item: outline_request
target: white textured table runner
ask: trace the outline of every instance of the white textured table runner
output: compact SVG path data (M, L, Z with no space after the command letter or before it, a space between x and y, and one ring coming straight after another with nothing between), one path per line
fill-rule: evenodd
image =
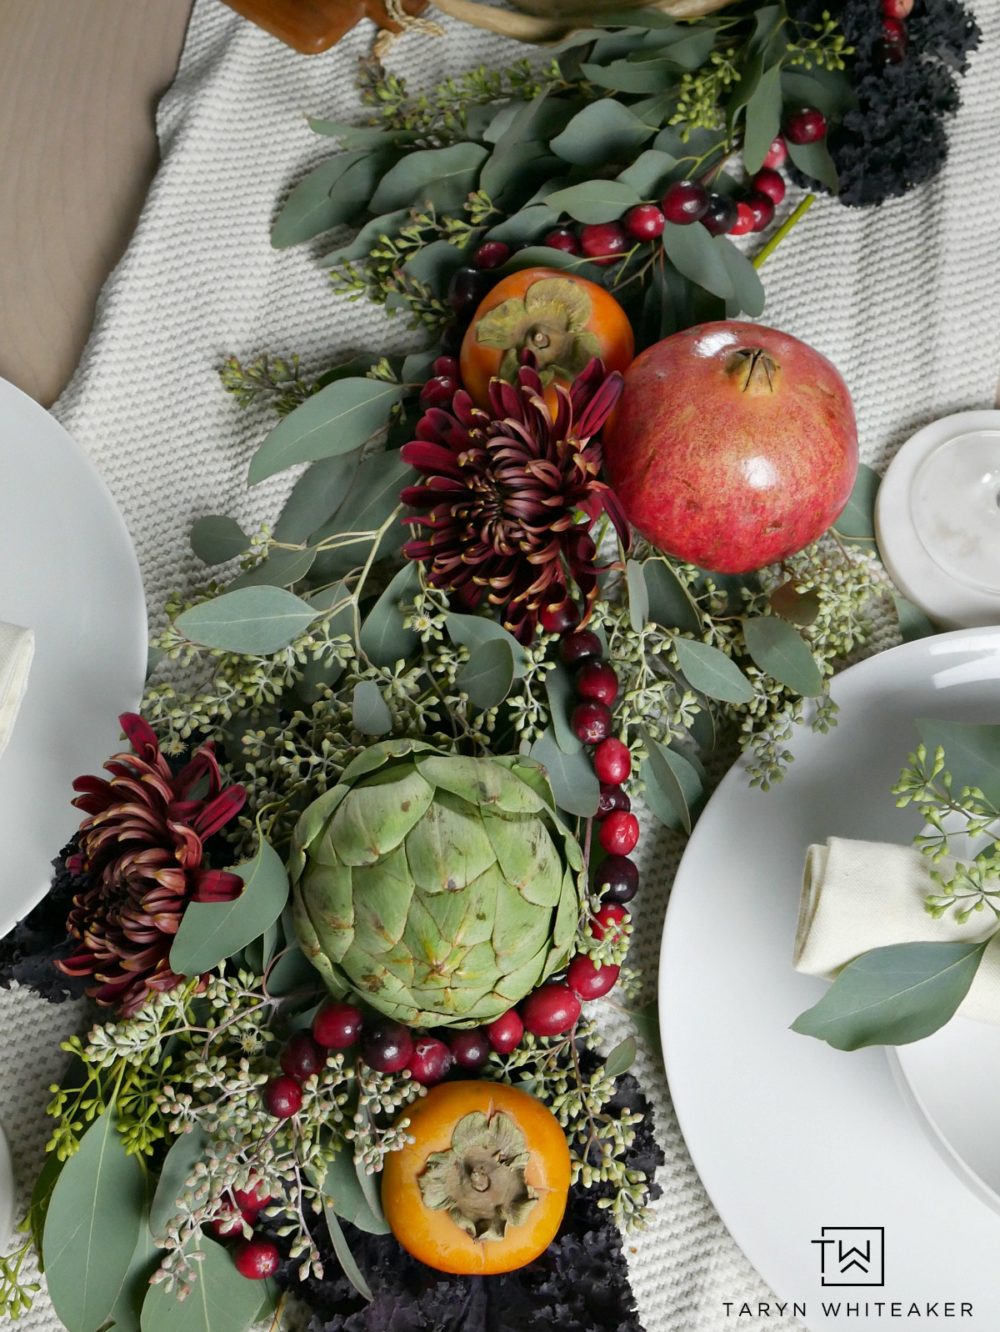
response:
M372 40L366 23L326 55L303 59L211 0L197 0L177 79L158 109L163 160L131 246L106 286L82 364L54 411L92 456L125 514L139 553L151 610L199 571L186 539L192 519L206 512L230 513L253 524L273 516L281 479L247 493L245 478L250 453L269 427L265 414L240 411L220 389L217 370L226 354L299 353L308 371L356 349L401 345L403 325L386 323L377 307L332 296L308 246L277 254L267 236L278 200L291 182L332 147L309 132L303 115L357 119L354 64ZM947 412L993 405L1000 358L1000 268L995 250L1000 171L995 139L1000 107L1000 4L980 0L984 42L966 79L948 167L933 185L876 210L858 212L827 201L816 207L767 264L768 321L822 349L841 369L856 399L865 461L880 468L912 430ZM737 1323L725 1317L721 1301L764 1302L769 1293L724 1229L689 1162L658 1066L644 1055L636 1071L656 1099L659 1138L668 1156L660 1177L664 1190L652 1229L627 1241L633 1283L646 1332L718 1332ZM73 1007L52 1008L23 991L0 995L6 1057L0 1075L0 1117L10 1136L23 1204L48 1134L42 1107L62 1061L56 1043L77 1021ZM410 34L397 47L389 62L416 85L524 50L474 30L447 23L445 39ZM661 925L680 840L665 835L645 842L637 951L652 992ZM43 1294L19 1326L31 1330L59 1327ZM796 1323L777 1317L739 1319L741 1329L791 1329Z

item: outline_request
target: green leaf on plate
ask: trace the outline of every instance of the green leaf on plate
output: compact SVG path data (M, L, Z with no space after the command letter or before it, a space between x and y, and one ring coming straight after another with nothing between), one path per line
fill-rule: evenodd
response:
M354 452L376 433L386 427L392 406L401 399L405 391L403 385L363 378L338 379L310 397L280 422L261 444L252 458L248 473L248 484L253 485L296 464Z
M1000 804L1000 725L965 723L931 719L917 719L916 725L921 740L932 755L939 747L944 750L946 769L951 774L956 792L964 788L978 788L995 805Z
M207 565L221 564L242 554L249 548L250 539L237 522L230 517L221 515L206 515L196 520L192 526L190 540L195 555Z
M559 748L566 754L577 754L581 748L581 743L572 730L570 723L570 715L577 700L572 677L566 667L559 662L545 677L545 686L550 715L550 724Z
M621 180L592 180L558 190L546 197L547 206L565 213L580 223L597 223L617 220L627 209L642 201L641 197L633 186Z
M610 1078L618 1078L630 1069L635 1060L637 1052L637 1045L634 1037L630 1036L624 1039L610 1051L604 1062L604 1074Z
M170 1222L178 1213L178 1198L195 1167L204 1157L209 1141L202 1128L194 1127L174 1140L163 1162L149 1214L149 1227L154 1236L162 1236Z
M380 666L393 666L398 660L408 658L415 652L420 642L418 634L406 626L401 605L412 600L420 586L418 565L408 562L398 571L365 618L360 635L362 649L374 664Z
M630 559L626 564L626 578L630 624L634 632L641 633L648 623L650 610L648 593L643 563Z
M690 833L693 826L692 810L703 796L703 786L700 775L691 762L679 752L654 740L644 732L648 754L642 765L642 776L650 808L667 827L683 827L685 832Z
M686 633L700 633L702 629L702 615L689 590L681 581L668 560L654 557L646 560L643 565L649 605L649 616L654 623L666 628L674 628Z
M370 202L371 211L379 213L430 203L442 212L459 209L468 195L476 186L480 169L489 155L489 150L481 144L459 142L446 147L417 150L406 155L384 174Z
M862 462L859 466L854 486L845 507L833 525L833 529L843 537L875 540L875 511L877 494L880 484L880 479L877 473Z
M245 885L241 894L231 902L191 902L185 910L170 951L170 967L176 974L193 977L204 974L260 936L280 915L288 899L289 883L283 860L262 835L257 851L249 861L230 867L230 871L240 877Z
M457 687L467 694L475 707L483 710L498 706L507 696L514 680L514 658L509 644L504 640L492 637L473 648L468 660L458 670L455 682Z
M258 564L234 578L228 585L228 591L234 591L245 587L262 586L288 587L308 575L316 557L315 549L303 548L299 549L274 549Z
M746 106L743 152L745 168L751 176L760 170L771 143L780 131L782 107L781 66L773 65L763 72Z
M815 142L806 144L796 144L788 139L787 144L789 156L794 164L802 173L826 186L832 193L836 193L839 185L839 177L825 140L821 139Z
M935 634L937 630L935 626L922 610L907 599L898 594L894 593L893 598L899 621L902 637L904 642L912 641Z
M523 678L528 666L528 658L525 648L501 625L492 617L450 612L446 615L445 626L449 636L455 644L467 647L471 650L490 639L500 639L507 643L513 656L515 678Z
M529 755L545 768L558 807L568 814L591 819L596 814L599 800L599 784L589 756L581 749L576 754L567 754L560 747L550 726L532 745Z
M735 296L735 289L727 264L709 232L703 226L668 223L664 227L662 242L665 253L678 272L691 281L717 297L728 300Z
M363 734L378 736L388 733L392 728L392 716L374 680L359 681L354 690L352 701L352 715L354 727Z
M349 489L358 465L357 454L345 454L314 462L299 478L289 495L275 524L273 536L276 541L284 543L306 542L315 531L338 511Z
M353 1255L333 1207L324 1202L324 1213L333 1249L346 1278L365 1300L372 1301L373 1295Z
M107 1109L93 1121L81 1138L79 1150L65 1163L53 1190L44 1227L43 1250L48 1293L58 1316L68 1332L95 1332L108 1318L130 1265L144 1219L145 1199L143 1171L136 1157L126 1155L113 1111Z
M695 640L678 637L673 640L680 669L691 688L708 696L731 704L747 704L754 698L755 692L753 686L743 672L721 650Z
M591 167L603 166L610 162L631 160L641 144L653 134L653 128L637 118L626 106L612 98L602 98L588 104L571 119L564 130L550 141L550 148L561 158L578 166Z
M873 1045L902 1045L925 1038L949 1021L967 994L989 941L977 943L947 942L917 942L886 946L863 954L846 965L817 1004L799 1016L791 1026L795 1032L816 1037L841 1050L854 1050Z
M195 1251L201 1255L197 1265L198 1276L189 1295L182 1300L177 1289L169 1293L162 1283L151 1286L142 1307L140 1332L244 1332L253 1323L260 1308L262 1296L261 1283L246 1279L238 1272L228 1251L221 1245L205 1236L200 1236L194 1243Z
M389 1232L377 1195L377 1191L367 1191L363 1188L359 1172L365 1167L355 1165L351 1151L343 1148L335 1155L328 1168L322 1191L324 1206L331 1207L338 1216L370 1234L385 1234Z
M823 692L823 677L812 651L796 628L785 619L774 615L743 617L744 637L749 655L759 669L788 688L806 697L815 697Z
M263 585L230 591L194 606L176 618L175 627L190 641L203 646L246 655L269 655L283 649L305 630L316 617L316 610L286 589Z
M749 258L725 236L713 237L713 243L721 257L733 288L734 313L742 312L748 316L755 318L763 312L766 299L765 289L758 272Z

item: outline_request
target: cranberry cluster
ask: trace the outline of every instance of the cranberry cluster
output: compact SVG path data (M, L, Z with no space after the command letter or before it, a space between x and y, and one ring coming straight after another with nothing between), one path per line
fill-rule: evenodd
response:
M885 60L890 63L900 63L905 57L908 44L908 35L905 21L910 15L914 6L914 0L882 0L882 21L881 52Z
M260 1192L259 1186L251 1190L232 1189L233 1205L212 1223L212 1229L218 1238L226 1239L238 1234L242 1234L244 1223L254 1225L265 1207L272 1201L270 1195ZM266 1236L255 1234L250 1240L241 1240L234 1253L234 1263L240 1274L249 1279L262 1280L274 1275L280 1265L281 1258L277 1246Z

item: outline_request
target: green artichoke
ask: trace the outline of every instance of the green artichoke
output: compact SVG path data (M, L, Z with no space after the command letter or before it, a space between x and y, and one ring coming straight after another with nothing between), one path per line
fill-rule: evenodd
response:
M543 769L529 758L470 758L439 753L420 741L396 740L373 745L347 767L339 784L305 809L296 828L290 861L296 924L302 948L337 997L355 991L377 1010L408 1025L470 1026L499 1017L564 964L571 952L584 899L583 853L559 818Z

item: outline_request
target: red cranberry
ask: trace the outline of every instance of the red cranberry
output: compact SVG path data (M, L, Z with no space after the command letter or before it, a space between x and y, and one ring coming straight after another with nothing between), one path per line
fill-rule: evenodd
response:
M493 1049L500 1054L507 1054L514 1050L520 1043L524 1033L524 1024L516 1010L512 1009L488 1025L485 1029L489 1041Z
M616 738L610 737L598 745L593 758L594 768L600 782L610 785L621 784L628 778L631 772L631 756L628 746Z
M458 382L450 376L438 375L427 380L422 387L419 397L419 403L422 408L433 407L449 407L459 386Z
M541 607L538 617L538 621L544 631L561 634L573 629L580 623L580 613L575 604L568 600Z
M506 263L512 253L511 247L503 241L494 240L482 242L472 254L472 265L479 270L489 270L497 268Z
M583 744L596 745L608 737L612 726L612 714L606 704L591 699L577 705L571 715L571 727L574 734Z
M882 19L881 51L884 59L891 63L899 63L904 59L908 45L908 35L904 23L899 19L892 17L886 17Z
M319 1045L327 1049L344 1050L355 1044L361 1034L363 1023L363 1015L360 1009L349 1003L337 1001L328 1001L323 1004L315 1015L312 1025L312 1035Z
M607 994L616 985L620 972L620 967L616 965L597 966L587 955L579 954L572 959L567 972L567 983L571 990L582 1000L594 1000Z
M271 1195L263 1193L258 1185L253 1191L233 1189L232 1194L236 1204L243 1216L249 1221L253 1221L266 1206L273 1201Z
M754 223L754 215L747 203L741 201L737 205L737 221L731 226L729 234L734 235L740 235L752 231Z
M600 657L603 651L601 640L594 632L587 630L579 630L573 633L565 635L560 642L560 655L563 662L568 666L574 666L587 659Z
M264 1088L263 1099L265 1109L276 1118L285 1119L294 1116L301 1109L303 1098L301 1086L294 1078L287 1075L279 1075L268 1082Z
M579 999L567 985L549 983L533 992L521 1005L521 1014L526 1030L535 1036L549 1037L561 1034L572 1028L580 1016L581 1008Z
M636 817L631 812L614 811L601 822L599 830L600 844L609 855L627 855L636 847L639 837L639 826Z
M583 254L594 262L603 266L617 262L620 256L629 248L628 237L622 225L617 222L584 225L580 233L580 243Z
M432 1037L424 1037L417 1041L407 1065L412 1077L423 1085L433 1085L444 1079L450 1071L453 1060L452 1052L443 1041Z
M290 1038L280 1055L280 1066L285 1073L301 1082L318 1073L324 1067L326 1054L308 1032L298 1032Z
M272 1241L260 1237L256 1237L239 1245L234 1254L234 1263L239 1273L246 1278L254 1280L261 1280L274 1276L280 1265L280 1254L278 1248Z
M661 205L666 221L676 224L689 224L700 220L708 210L709 202L709 193L702 185L692 181L681 181L670 185L662 198Z
M722 235L727 233L731 230L737 219L737 203L731 197L717 193L710 193L707 210L700 220L705 228L713 235Z
M494 280L487 272L471 267L461 267L453 274L449 284L447 296L452 310L459 315L472 313L491 287Z
M576 691L581 698L596 700L610 706L617 696L619 684L617 674L609 664L599 661L587 661L581 667L577 674L575 682Z
M229 1239L243 1232L244 1216L234 1208L227 1208L211 1222L211 1230L219 1239Z
M412 1035L406 1026L388 1019L383 1019L365 1028L362 1044L362 1054L366 1063L376 1071L386 1073L398 1072L407 1067L414 1051Z
M639 877L638 868L633 861L624 856L610 855L602 862L596 871L596 891L602 893L605 901L610 905L632 901L638 889Z
M603 818L615 810L623 810L627 812L631 809L631 801L620 785L602 783L600 789L599 802L597 814L597 818Z
M458 381L460 377L460 370L459 361L452 355L443 355L436 358L431 367L432 375L436 377L441 376L447 377Z
M910 16L914 6L914 0L882 0L881 9L885 17L903 21Z
M641 241L653 240L659 237L664 230L665 220L663 213L655 204L640 204L627 211L622 220L625 230L629 237Z
M751 180L752 187L757 193L765 195L770 198L775 205L780 205L786 195L786 186L784 178L778 171L768 168L763 168Z
M775 169L783 165L789 155L784 139L779 135L773 140L763 160L763 167Z
M775 206L771 198L765 194L751 193L745 201L753 214L753 222L752 231L757 232L763 231L774 220Z
M455 1032L450 1038L451 1053L456 1066L464 1070L474 1071L481 1068L488 1058L491 1046L487 1033L481 1028Z
M591 922L591 934L595 940L601 941L609 931L614 939L620 938L621 931L617 927L629 919L629 913L618 903L610 902L602 905L596 912Z
M575 255L581 255L582 251L579 239L573 231L567 228L557 228L547 233L542 242L544 246Z
M786 139L797 146L812 143L824 138L827 131L827 123L825 117L817 108L805 107L791 114L786 122L784 131Z

